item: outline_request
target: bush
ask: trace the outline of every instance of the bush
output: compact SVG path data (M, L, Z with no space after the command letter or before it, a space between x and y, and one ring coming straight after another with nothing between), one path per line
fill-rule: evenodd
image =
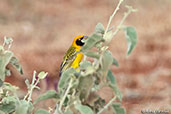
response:
M34 106L38 103L47 99L55 98L57 102L56 107L53 112L55 114L100 114L105 111L107 111L110 106L114 113L119 114L125 114L125 109L121 107L122 95L116 81L115 77L110 69L111 65L119 66L117 59L113 58L112 53L108 50L108 46L111 41L120 30L124 30L128 44L127 57L135 47L137 42L137 36L135 28L130 26L123 26L123 23L129 14L136 11L131 6L125 6L128 8L128 12L125 13L123 18L120 23L116 28L117 29L109 28L112 20L119 8L123 0L120 0L116 8L110 17L106 30L100 22L96 25L94 33L85 41L85 45L82 47L81 52L85 54L84 60L80 63L80 67L77 69L70 68L65 71L62 75L59 81L58 88L58 93L54 90L50 90L45 93L41 95L34 101L32 101L31 97L34 89L41 89L36 85L47 76L47 73L41 71L38 75L35 70L33 73L33 78L31 84L27 79L25 82L28 88L28 92L23 99L19 98L16 92L19 88L10 84L11 83L4 82L5 76L10 75L10 70L6 69L7 64L11 64L15 66L22 75L22 69L13 53L9 50L11 46L12 42L12 38L4 38L4 44L0 46L0 100L0 113L4 114L8 113L25 114L29 114L35 112L35 114L49 114L51 113L43 109L34 110ZM113 97L108 103L104 99L99 96L97 92L104 87L110 87L113 91ZM87 58L93 59L93 61L89 61ZM4 48L7 46L7 49ZM38 77L36 80L36 76Z

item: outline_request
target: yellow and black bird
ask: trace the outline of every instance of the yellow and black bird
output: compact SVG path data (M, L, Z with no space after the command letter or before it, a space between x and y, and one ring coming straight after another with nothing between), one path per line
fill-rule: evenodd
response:
M78 66L79 68L79 63L80 63L83 57L83 53L80 52L81 47L84 45L84 41L82 41L86 39L89 37L82 35L78 35L80 36L75 37L72 43L72 44L65 54L63 58L62 64L60 65L60 69L59 76L61 76L63 72L67 70L68 68L73 67L75 70Z

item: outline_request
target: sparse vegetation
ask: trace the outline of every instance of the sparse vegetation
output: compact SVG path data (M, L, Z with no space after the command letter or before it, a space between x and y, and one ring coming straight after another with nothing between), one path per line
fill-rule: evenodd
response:
M6 75L10 74L9 69L6 69L7 64L11 64L15 66L21 74L23 74L22 69L13 53L9 50L11 46L12 42L12 38L4 38L4 44L0 46L0 78L1 92L0 99L1 97L0 108L1 113L8 113L25 114L29 114L35 112L35 114L51 114L48 111L40 109L34 111L34 107L37 103L42 102L47 99L55 98L57 102L56 107L51 113L58 114L79 114L77 113L86 114L100 114L103 112L107 111L110 106L113 112L117 114L125 114L125 109L121 105L122 99L122 95L116 81L115 77L110 69L111 65L119 66L117 59L113 58L112 53L108 50L108 46L111 41L120 30L124 30L128 44L127 57L135 47L137 42L137 36L135 28L130 26L124 26L123 23L129 14L136 11L130 6L125 6L128 10L124 15L119 25L115 28L111 28L111 22L113 18L119 9L121 4L124 0L120 0L116 8L113 13L110 17L106 29L100 22L96 25L94 33L84 42L86 42L81 51L85 56L84 60L80 63L80 67L77 69L70 68L63 73L58 85L58 93L54 90L50 90L45 93L41 95L34 101L32 101L32 94L34 89L41 89L36 85L47 76L47 73L41 71L38 75L34 70L31 84L27 79L25 82L28 88L28 92L24 98L19 98L16 92L19 88L8 83L4 81ZM108 103L96 93L104 87L110 87L113 91L113 97ZM91 58L92 61L90 61L86 58ZM4 47L7 46L7 49Z

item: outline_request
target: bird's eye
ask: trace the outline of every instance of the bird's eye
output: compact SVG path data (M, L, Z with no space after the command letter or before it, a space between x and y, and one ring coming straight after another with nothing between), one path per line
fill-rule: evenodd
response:
M76 44L79 46L83 46L84 44L83 40L82 42L83 38L84 37L80 38L76 40Z

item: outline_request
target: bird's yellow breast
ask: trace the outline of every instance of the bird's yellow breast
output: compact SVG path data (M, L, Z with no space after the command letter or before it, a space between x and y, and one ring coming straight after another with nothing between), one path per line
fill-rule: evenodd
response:
M83 57L83 54L81 52L77 54L75 59L72 64L71 67L75 68L79 67L79 63L80 63Z

